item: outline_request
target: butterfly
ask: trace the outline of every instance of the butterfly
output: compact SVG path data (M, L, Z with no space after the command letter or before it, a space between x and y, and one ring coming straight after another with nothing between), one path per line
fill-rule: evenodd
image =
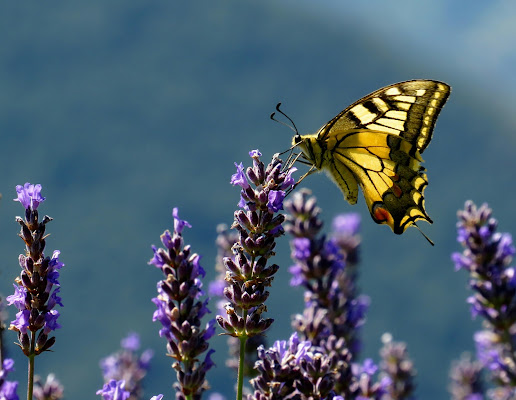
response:
M440 111L450 94L450 86L442 82L430 80L412 80L394 84L380 89L368 95L349 106L323 126L315 134L301 135L297 132L292 141L292 148L298 148L300 152L295 159L311 166L310 170L300 178L299 182L312 173L318 171L325 171L341 190L346 200L351 204L356 204L360 185L373 220L379 224L387 224L395 234L402 234L409 226L413 225L418 228L415 221L422 220L433 223L425 209L424 190L428 184L426 169L420 165L423 161L421 155L431 141L433 129ZM423 234L432 245L431 240Z

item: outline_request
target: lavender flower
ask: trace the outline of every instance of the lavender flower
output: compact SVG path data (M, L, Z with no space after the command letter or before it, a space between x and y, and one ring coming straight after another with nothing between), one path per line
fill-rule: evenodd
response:
M25 221L20 217L16 217L16 221L21 225L21 231L19 235L26 244L26 253L19 256L19 263L22 269L20 276L15 279L15 293L7 298L8 304L13 305L19 310L9 329L18 332L19 346L25 355L29 357L40 354L50 349L55 342L55 337L49 337L50 333L61 326L57 322L60 313L53 307L62 304L59 294L59 270L65 265L59 261L59 251L54 251L51 257L44 257L46 224L53 219L46 215L40 223L37 208L45 199L41 195L41 185L26 184L15 188L18 194L17 200L25 207Z
M493 218L491 209L485 204L478 208L469 200L464 209L458 212L459 221L457 225L459 243L463 244L464 252L452 254L456 270L463 269L470 273L470 286L474 292L468 299L473 317L479 316L483 317L483 330L475 334L475 339L478 359L484 368L490 370L493 382L498 388L497 393L507 392L511 393L516 386L516 356L514 348L516 341L516 284L515 269L509 265L515 252L511 236L506 233L500 233L496 231L497 221Z
M358 338L358 330L365 320L365 316L369 303L369 298L357 294L355 264L358 260L358 246L360 242L358 234L359 221L357 216L345 217L339 216L334 226L339 230L328 240L325 236L320 234L323 224L319 217L320 210L315 199L308 190L300 190L285 206L288 212L286 230L295 238L291 241L292 257L296 264L289 269L293 276L291 284L305 287L305 310L303 315L295 315L292 327L304 338L336 360L335 392L349 399L355 380L352 373L351 364L360 349L360 342Z
M58 400L63 398L64 389L60 382L56 379L54 374L49 374L46 379L46 380L43 384L38 376L35 380L34 390L33 393L34 399L39 400Z
M283 209L283 203L287 190L291 190L295 182L292 176L294 168L283 169L281 161L276 154L266 168L260 158L261 154L257 149L248 153L253 160L253 166L244 171L243 164L235 164L238 170L231 178L230 184L241 186L239 207L243 208L234 212L234 222L232 226L238 231L239 238L232 248L233 256L223 258L227 271L225 279L228 285L224 288L224 295L229 302L225 306L225 316L217 314L217 321L228 335L239 339L239 371L237 385L237 399L241 399L243 394L244 358L248 339L261 335L274 323L272 318L261 318L266 309L265 302L269 295L267 290L279 268L275 263L267 267L268 259L274 255L275 239L283 234L284 215L275 213Z
M383 346L380 351L382 360L380 366L383 376L390 383L387 388L390 398L394 400L411 400L415 398L413 394L415 389L415 384L414 380L416 373L413 363L408 356L405 343L393 341L392 335L385 333L382 337Z
M333 399L332 389L334 381L334 360L320 352L316 352L309 341L300 341L295 332L288 341L276 341L271 349L266 350L262 345L258 350L259 360L256 364L256 368L259 372L259 376L250 381L255 390L253 395L248 395L248 400L281 399L287 398L318 399Z
M239 237L232 249L233 257L224 257L224 263L227 269L226 280L228 284L223 293L230 303L226 305L226 318L218 314L217 321L227 334L245 341L251 337L263 334L273 322L271 318L263 319L262 314L266 309L264 303L270 294L265 288L270 286L274 275L279 267L275 264L267 266L268 259L274 255L275 239L283 233L282 225L284 218L283 214L274 215L282 208L286 190L293 186L292 169L286 172L282 172L282 162L276 155L266 168L261 160L259 150L253 150L249 154L253 160L253 168L249 167L244 174L243 164L236 164L237 172L231 177L231 184L241 186L239 206L244 209L236 211L232 228L238 229Z
M179 218L178 209L174 208L173 212L174 222L174 229L173 233L167 230L160 237L165 248L157 248L153 245L154 257L148 262L161 270L166 278L157 284L158 296L152 300L157 308L153 316L154 321L158 320L163 325L159 335L166 338L168 355L176 360L172 366L177 372L178 383L174 385L177 399L184 399L189 398L200 399L203 392L207 387L205 380L206 372L214 365L211 359L212 350L208 351L203 362L199 361L198 357L208 349L208 340L215 334L214 320L210 321L203 330L200 326L202 317L211 311L207 308L207 300L200 300L203 295L201 278L205 277L205 273L199 262L200 256L192 252L189 245L184 245L182 232L185 227L190 227L189 223Z
M463 354L460 360L453 362L450 373L451 382L449 388L453 400L483 400L483 396L482 367L480 362L472 360L470 354Z
M126 400L130 397L130 392L124 389L125 383L123 380L117 381L113 379L106 383L105 383L102 389L97 391L96 394L102 396L103 400Z
M0 399L5 400L20 400L16 392L18 383L17 381L11 381L7 380L7 377L10 372L14 371L14 361L11 359L5 359L0 365Z
M122 380L125 381L125 390L130 393L129 400L137 400L141 398L142 392L142 382L149 368L151 359L153 355L152 350L147 350L138 355L137 352L140 347L140 340L138 334L132 332L122 339L121 344L122 350L107 357L101 360L100 363L105 383L114 380L118 381Z
M216 242L218 253L216 258L215 269L218 273L217 278L209 284L209 294L219 299L217 308L220 314L226 313L224 306L227 301L224 296L224 289L227 285L225 279L226 271L224 263L224 258L230 258L234 260L232 249L233 245L238 241L239 234L235 231L230 229L226 224L220 224L217 227L217 234ZM255 377L257 372L254 367L257 357L257 347L266 345L266 339L264 335L258 335L248 339L245 346L245 354L243 370L243 375L247 377ZM226 366L236 371L239 365L239 358L240 346L239 339L229 335L227 341L229 352L229 357L226 361Z

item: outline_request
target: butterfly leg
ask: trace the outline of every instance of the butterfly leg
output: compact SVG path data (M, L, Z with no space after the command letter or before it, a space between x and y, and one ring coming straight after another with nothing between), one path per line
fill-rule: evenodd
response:
M287 192L286 195L290 194L307 176L317 171L316 167L312 164L311 165L310 163L311 167L304 175L303 174L300 178ZM303 161L301 160L297 160L301 162Z

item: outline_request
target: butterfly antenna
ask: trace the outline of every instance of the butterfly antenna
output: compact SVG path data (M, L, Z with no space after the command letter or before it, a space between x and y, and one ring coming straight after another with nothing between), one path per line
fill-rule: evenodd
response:
M434 246L434 242L420 229L418 225L414 222L413 224L419 231L428 242L433 246Z
M280 109L281 103L277 103L276 110L286 118L289 120L292 125L290 125L286 123L275 118L273 117L277 114L274 111L270 116L270 118L274 121L286 126L290 129L297 135L299 135L298 129L297 128L293 120L281 110Z

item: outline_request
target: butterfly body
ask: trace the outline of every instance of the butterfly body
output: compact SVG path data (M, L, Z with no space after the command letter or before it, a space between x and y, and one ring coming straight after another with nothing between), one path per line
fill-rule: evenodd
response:
M356 204L360 187L374 222L390 226L394 233L401 234L418 220L432 221L425 210L423 192L428 183L421 155L431 141L433 128L439 112L449 95L451 89L445 83L427 80L414 80L395 84L378 90L351 105L326 124L315 134L293 136L293 144L301 150L304 161L312 166L312 170L325 171L341 190L349 204Z

